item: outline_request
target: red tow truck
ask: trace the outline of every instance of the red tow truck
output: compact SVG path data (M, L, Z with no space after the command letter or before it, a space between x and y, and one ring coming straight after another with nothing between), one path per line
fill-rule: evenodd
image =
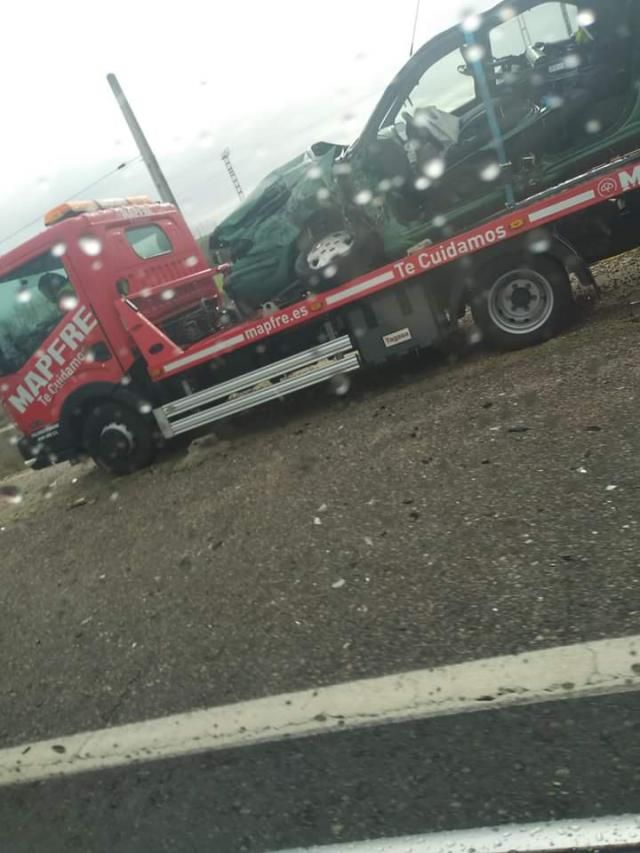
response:
M452 233L439 243L419 245L406 256L332 289L310 292L290 304L266 304L252 317L239 317L217 283L225 271L207 262L177 208L141 197L100 202L67 203L46 214L46 230L0 258L0 400L20 435L19 449L35 468L88 456L115 474L126 474L150 464L159 446L175 437L335 377L441 343L455 328L467 305L487 340L505 348L540 343L560 330L572 303L572 280L596 288L589 266L592 261L637 246L640 205L640 151L636 151L511 207L469 231Z

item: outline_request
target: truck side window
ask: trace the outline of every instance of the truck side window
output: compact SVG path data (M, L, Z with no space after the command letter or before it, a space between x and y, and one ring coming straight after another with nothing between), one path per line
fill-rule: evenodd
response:
M78 305L76 293L59 258L48 253L31 260L0 279L0 350L3 373L18 371L38 349L69 311Z
M165 232L158 225L147 225L127 228L125 232L128 243L139 258L144 259L148 259L166 254L171 253L173 249L169 239Z

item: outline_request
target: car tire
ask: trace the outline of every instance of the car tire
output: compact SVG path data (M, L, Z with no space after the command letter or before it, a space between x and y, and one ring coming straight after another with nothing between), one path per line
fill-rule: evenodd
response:
M155 441L153 421L150 417L136 411L129 406L113 401L104 401L95 405L86 418L83 431L83 446L97 466L110 473L121 476L130 474L151 464L156 454L157 446Z
M333 288L369 271L384 262L382 243L378 235L372 231L359 231L346 223L343 228L318 237L307 242L298 255L295 265L296 277L314 290L320 290Z
M548 255L512 255L492 263L480 271L470 299L473 318L485 341L495 348L506 350L515 350L544 343L556 335L567 321L573 302L572 289L567 271L559 261Z

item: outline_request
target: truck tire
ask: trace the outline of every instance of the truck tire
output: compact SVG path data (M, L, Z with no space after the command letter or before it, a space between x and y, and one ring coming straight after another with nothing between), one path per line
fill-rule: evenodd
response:
M150 418L119 402L103 401L90 410L85 422L83 432L83 446L99 468L117 475L127 475L148 466L153 461L156 451L153 422Z
M478 282L474 288L470 300L473 317L486 342L499 349L514 350L536 345L548 341L559 332L567 320L573 301L572 291L568 273L559 261L547 255L513 255L494 261L479 272Z

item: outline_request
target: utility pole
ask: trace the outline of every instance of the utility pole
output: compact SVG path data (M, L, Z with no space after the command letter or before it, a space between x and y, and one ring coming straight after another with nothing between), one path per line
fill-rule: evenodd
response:
M166 202L178 207L177 201L145 136L129 103L114 73L107 74L107 80L118 103L140 153L158 193L161 201Z
M230 155L230 149L226 148L222 153L221 158L225 165L230 178L237 193L238 197L244 201L245 195L236 172L231 162Z

